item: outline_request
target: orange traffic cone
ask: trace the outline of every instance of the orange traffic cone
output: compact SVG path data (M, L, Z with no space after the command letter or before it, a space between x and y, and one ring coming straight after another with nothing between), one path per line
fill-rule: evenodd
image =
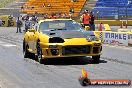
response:
M82 71L82 77L84 77L88 78L88 72L85 71L83 66Z
M102 31L102 23L100 23L99 30L100 31Z
M85 71L83 66L82 71L82 75L79 79L80 84L83 86L91 85L91 82L89 78L88 77L88 71Z

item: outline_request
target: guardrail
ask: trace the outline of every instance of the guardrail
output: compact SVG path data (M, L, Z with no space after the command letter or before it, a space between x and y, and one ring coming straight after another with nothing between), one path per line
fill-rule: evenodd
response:
M132 24L132 20L95 20L95 24L99 24L100 23L105 24L109 24L111 26L122 26L120 25L127 26L131 26Z

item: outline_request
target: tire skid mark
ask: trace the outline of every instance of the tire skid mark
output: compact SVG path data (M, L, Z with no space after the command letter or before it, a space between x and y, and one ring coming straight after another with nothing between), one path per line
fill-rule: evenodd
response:
M15 68L18 68L16 66L12 66L14 67L10 66L9 66L11 70L12 68L12 71L15 71ZM30 77L31 75L33 79L33 75L36 75L31 73L33 72L30 71L29 70L28 75L29 73L30 72ZM17 61L12 61L11 60L10 65L15 63ZM39 72L41 70L38 69L37 71ZM9 63L5 64L3 65L8 65ZM22 64L18 63L16 64L20 65ZM36 69L33 69L34 72ZM29 63L29 65L30 65L30 64ZM30 67L30 69L31 69L31 68ZM26 70L26 72L27 72L27 71ZM39 74L38 73L38 75L39 75ZM18 76L18 75L17 74L17 76Z
M127 50L132 51L132 47L130 46L125 46L115 45L103 44L103 46L114 48L119 49Z
M76 71L81 72L81 70L83 66L85 68L86 66L88 66L88 65L80 65L78 66L78 65L72 65L68 67L65 66L63 67L63 66L54 66L52 65L52 67L51 66L47 66L47 65L39 64L39 63L37 63L37 67L42 68L42 69L45 69L47 70L54 73L55 74L59 76L56 71L59 70L60 72L63 73L63 72L61 72L62 70L61 69L64 69L66 70L69 71L69 69L71 70L72 68L74 72L75 69L77 69ZM110 71L114 73L119 74L119 72L115 71L114 69L109 69L110 68L102 67L102 66L100 66L98 67L98 66L94 65L95 69L97 69L97 70ZM99 74L93 71L90 71L91 74L94 74L96 76ZM53 69L53 67L55 67L57 70ZM89 64L89 66L93 64ZM32 61L30 63L32 64ZM103 57L102 59L104 59ZM91 67L90 67L91 68ZM74 68L74 69L73 68ZM60 70L59 69L60 69ZM81 74L81 73L80 74Z
M63 66L54 66L56 65L49 66L37 63L37 67L43 69L44 69L53 73L54 73L54 74L64 78L63 76L60 76L61 75L56 72L57 71L61 72L60 73L64 73L63 70L60 69L65 69L65 71L69 71L68 75L70 73L73 73L71 72L73 71L77 71L81 76L81 71L82 67L87 68L85 67L89 65L72 65L68 67L67 66L61 67ZM103 67L94 66L95 68L93 69L101 70L103 69L104 72L104 70L107 71L113 71L111 72L115 73L119 74L119 72L113 70L115 69L111 69ZM90 70L90 74L94 75L95 76L100 75L97 73L92 70ZM33 64L32 61L29 63ZM91 68L90 66L89 70ZM93 66L91 67L93 68ZM70 70L72 69L72 71ZM90 63L90 65L91 65L91 64ZM74 69L73 70L73 68L74 68ZM62 75L63 75L64 74L62 74ZM73 74L71 74L71 75L72 75Z
M10 41L8 42L14 43L18 43L22 44L22 41L16 40L10 37L9 39L9 37L1 36L0 37L1 39L5 39Z
M15 40L12 38L7 37L3 36L0 36L0 38L8 40L14 43L18 43L22 44L22 42L20 41ZM39 66L42 64L37 63L39 64L36 64L37 67L48 70L48 71L56 73L54 70L53 68L51 71L50 67L45 65L46 66ZM32 63L32 61L29 61L29 63ZM58 67L57 65L56 67ZM59 76L60 75L58 75L58 76ZM57 75L57 74L56 74L56 75Z
M61 74L61 70L59 70L60 72L59 71L60 74L58 74L57 69L55 69L51 68L51 66L46 65L42 64L41 64L38 62L36 62L32 60L28 60L25 62L29 62L31 64L36 66L38 71L40 69L45 70L53 74L57 77L63 78L64 79L68 79L66 80L70 81L69 79L62 74ZM58 67L56 68L60 68L57 66L53 66L52 64L52 67ZM39 74L39 71L36 72ZM26 59L28 59L27 57ZM72 82L73 81L71 81L71 82Z
M116 58L104 57L100 57L103 59L104 59L108 60L112 62L116 62L122 64L128 65L132 65L132 63L127 62L120 60L119 60Z

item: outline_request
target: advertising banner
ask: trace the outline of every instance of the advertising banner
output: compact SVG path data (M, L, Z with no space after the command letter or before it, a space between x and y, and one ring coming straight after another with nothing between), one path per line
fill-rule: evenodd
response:
M104 32L104 44L108 44L117 45L123 45L128 46L128 33L124 33L120 32L121 33L115 32Z

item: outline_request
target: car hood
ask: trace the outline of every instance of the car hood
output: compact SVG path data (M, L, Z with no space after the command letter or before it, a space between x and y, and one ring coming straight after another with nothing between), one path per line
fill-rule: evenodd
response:
M64 39L77 38L86 38L87 36L94 35L94 32L90 31L76 30L67 30L65 31L43 31L42 33L47 35L52 38L53 37L59 37Z

